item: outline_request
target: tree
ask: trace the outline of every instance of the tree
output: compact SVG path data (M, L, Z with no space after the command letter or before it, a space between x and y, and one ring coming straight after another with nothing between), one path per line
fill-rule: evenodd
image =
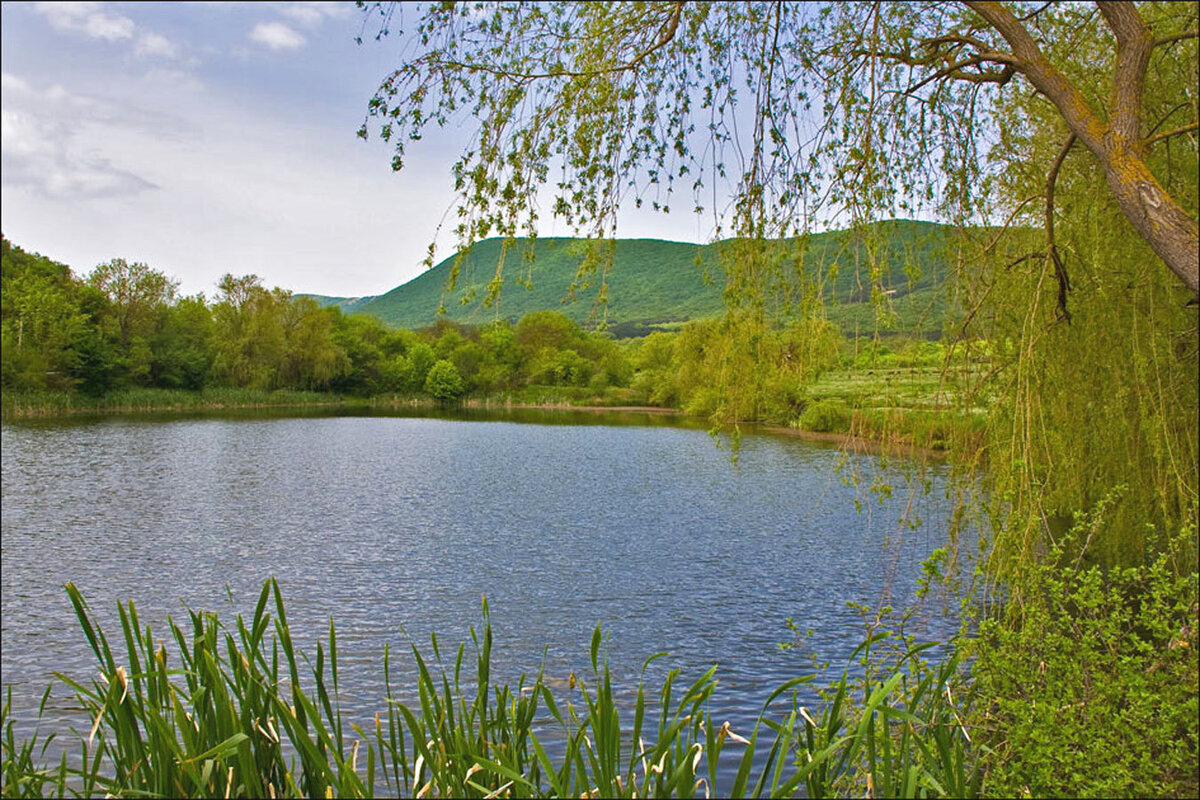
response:
M433 397L441 404L445 405L459 400L465 392L465 385L457 368L451 361L443 359L433 364L429 371L424 384L425 391Z
M260 389L278 389L287 359L287 341L284 320L285 305L290 302L290 294L281 290L268 291L257 275L249 275L238 278L226 273L219 282L220 298L213 308L212 369L216 377L227 385Z
M212 316L202 295L181 298L165 312L163 322L151 343L154 358L151 370L154 386L198 390L204 388L211 365Z
M408 355L408 376L410 391L420 391L425 388L428 374L437 359L434 350L428 343L420 342L411 349Z
M334 318L309 297L293 298L284 310L285 325L288 350L284 383L288 385L311 390L327 389L333 379L350 372L351 360L347 354L334 340Z
M114 258L108 262L98 265L88 277L88 283L103 293L110 301L117 331L117 338L120 346L128 346L133 338L138 337L145 339L152 335L157 312L174 301L178 285L163 273L140 262L130 263L121 258Z
M2 341L2 383L7 388L32 388L71 389L76 383L75 371L81 361L74 345L87 329L89 320L80 307L78 286L68 267L34 253L28 253L0 236L0 337Z
M393 169L402 169L409 145L429 128L476 119L476 136L452 168L462 220L456 231L463 246L488 235L535 235L540 188L559 170L551 212L576 228L598 236L614 234L618 206L627 199L669 209L676 182L690 183L695 209L703 210L709 180L731 178L732 232L760 238L802 232L820 215L847 211L854 221L869 215L931 211L964 221L1006 210L1010 219L1029 220L1030 201L1041 199L1046 243L1034 257L1055 265L1063 311L1069 282L1054 237L1054 188L1066 152L1079 142L1096 161L1129 226L1195 296L1199 291L1195 186L1171 186L1157 153L1178 141L1195 159L1197 7L1191 3L1108 3L1084 4L973 2L810 4L775 2L707 3L504 3L487 5L449 2L426 6L414 24L415 54L384 80L368 107L382 138L395 144ZM1060 155L1045 165L1041 198L990 198L997 182L987 156L999 100L1030 90L1052 106L1063 128ZM404 18L397 4L376 4L381 37ZM1147 93L1154 75L1179 70L1186 79Z

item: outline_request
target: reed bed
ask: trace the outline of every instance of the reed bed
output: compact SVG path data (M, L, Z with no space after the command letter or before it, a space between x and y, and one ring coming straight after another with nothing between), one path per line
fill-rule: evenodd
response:
M452 667L445 666L436 635L425 654L413 643L417 700L410 704L394 699L389 649L382 658L386 698L367 728L344 721L340 705L337 634L333 621L311 660L295 649L278 583L265 583L253 615L228 627L214 614L192 611L182 627L168 619L174 654L141 625L133 601L119 606L124 650L118 655L73 584L65 587L100 673L90 684L56 673L56 677L72 689L91 727L17 739L11 708L11 688L0 719L3 796L232 797L548 797L837 796L975 796L980 786L961 709L952 697L960 675L955 653L933 666L921 658L931 645L905 645L878 679L870 654L885 644L907 641L879 631L868 637L853 655L869 668L854 680L845 669L815 713L799 705L799 688L814 681L812 674L786 681L767 697L753 729L738 732L714 720L707 709L717 687L715 666L687 685L673 669L653 691L645 685L646 667L665 653L646 659L631 709L618 707L598 626L590 640L590 676L570 679L570 697L557 696L542 671L513 688L492 680L492 628L485 598L481 626L453 652ZM41 764L53 741L71 742L56 764ZM731 776L717 772L722 753L733 748L737 767Z
M196 391L153 388L143 388L116 390L97 397L76 393L44 391L33 392L5 391L0 399L0 415L5 419L16 419L86 414L125 413L160 411L190 411L255 408L341 405L352 401L344 396L324 392L289 390L262 390L216 387Z

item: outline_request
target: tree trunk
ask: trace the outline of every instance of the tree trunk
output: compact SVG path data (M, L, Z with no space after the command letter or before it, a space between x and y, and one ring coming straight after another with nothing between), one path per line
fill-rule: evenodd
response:
M1101 157L1108 184L1121 210L1132 225L1172 272L1195 294L1200 295L1200 231L1196 222L1164 191L1143 160L1127 150L1110 150Z

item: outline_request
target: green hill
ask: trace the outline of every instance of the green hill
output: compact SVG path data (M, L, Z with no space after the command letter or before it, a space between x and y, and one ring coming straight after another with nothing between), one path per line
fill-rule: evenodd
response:
M680 322L719 314L724 310L721 253L729 251L730 241L701 245L646 239L616 240L606 308L597 303L598 275L588 276L571 291L587 249L585 240L566 238L536 239L531 260L525 260L528 240L517 240L508 248L499 299L489 307L483 304L501 254L502 239L487 239L471 247L463 261L455 290L444 292L455 258L450 257L416 278L384 294L370 298L317 298L353 311L372 314L387 322L412 329L430 325L437 319L439 306L444 305L448 320L479 325L500 318L516 319L533 310L557 309L584 325L604 319L616 335L633 335L657 324ZM807 240L802 271L811 278L822 277L830 317L848 332L875 330L877 316L881 330L928 335L940 334L944 311L941 287L948 273L947 255L953 229L932 223L896 220L861 229L815 234ZM881 304L872 303L871 264L877 264L878 282L884 292Z
M362 310L362 306L375 298L375 296L355 297L340 297L297 292L296 297L310 298L316 301L320 307L335 305L342 309L343 313L356 313Z

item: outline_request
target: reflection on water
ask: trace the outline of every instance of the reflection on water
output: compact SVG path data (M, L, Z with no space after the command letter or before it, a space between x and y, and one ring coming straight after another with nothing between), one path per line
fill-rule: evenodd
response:
M920 561L944 542L947 510L942 467L926 471L930 492L910 491L899 466L883 471L896 490L882 501L847 484L857 469L873 475L881 467L869 456L844 457L834 449L784 437L745 436L737 465L704 431L667 417L629 413L616 416L583 412L467 413L451 419L430 414L333 416L321 411L283 418L260 413L107 418L3 425L2 433L3 498L0 639L4 683L14 685L14 717L27 723L53 670L90 678L95 668L61 585L74 580L111 636L119 630L115 602L133 598L143 621L165 639L164 619L189 607L250 614L265 579L279 578L295 639L308 646L336 620L346 716L363 724L382 705L382 645L392 642L395 686L409 691L406 631L424 647L432 630L448 645L464 641L487 595L496 635L494 676L513 679L544 664L552 677L585 672L591 628L602 623L615 680L628 691L647 656L669 650L648 674L655 679L674 666L693 678L714 662L720 664L713 716L745 727L773 686L809 668L803 655L780 651L787 617L814 633L807 647L838 664L862 638L862 623L846 602L905 605L913 599ZM953 631L941 609L930 609L912 630L937 638ZM73 722L65 692L52 701L48 715ZM925 520L915 531L901 523L905 516Z

